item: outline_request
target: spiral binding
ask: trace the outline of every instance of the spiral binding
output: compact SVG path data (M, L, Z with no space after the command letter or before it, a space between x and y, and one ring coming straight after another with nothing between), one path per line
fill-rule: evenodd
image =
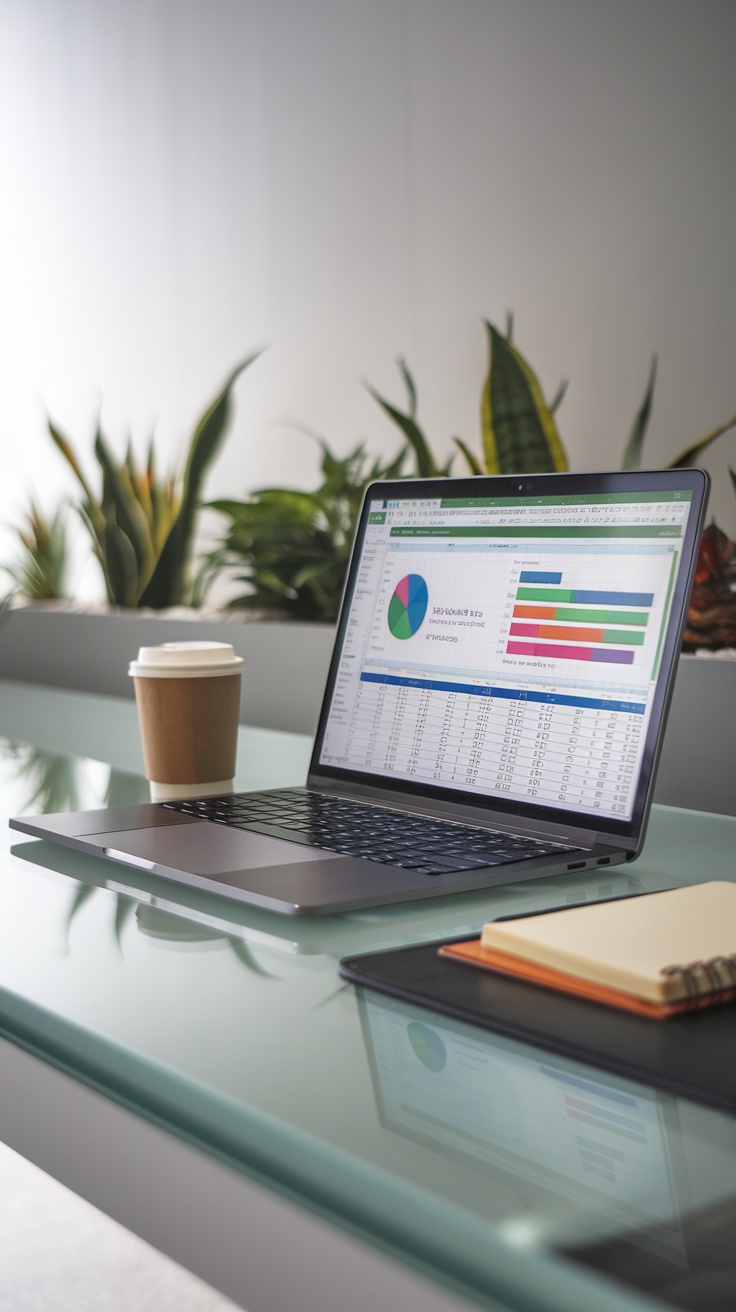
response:
M668 978L682 979L685 987L685 998L696 1002L701 999L705 1001L716 1001L719 995L732 995L736 990L736 953L729 955L720 955L707 960L697 961L684 965L673 965L661 969L660 974Z

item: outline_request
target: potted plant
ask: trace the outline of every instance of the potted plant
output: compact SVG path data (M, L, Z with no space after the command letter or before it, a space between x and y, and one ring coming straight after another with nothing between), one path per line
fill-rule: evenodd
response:
M331 644L331 631L320 624L308 625L298 652L259 625L239 623L245 612L233 611L228 617L208 615L196 608L201 600L201 575L191 567L194 533L204 477L222 444L231 418L234 383L257 356L241 361L194 427L181 476L159 475L153 441L144 467L140 465L130 447L122 461L117 461L99 428L94 445L101 478L98 492L68 439L52 421L49 426L53 441L71 467L82 492L77 506L102 572L107 598L106 608L84 608L64 600L67 555L62 509L48 522L34 504L19 534L20 555L7 570L12 584L0 617L0 676L122 696L132 696L127 664L141 646L192 639L230 641L246 660L247 674L243 682L242 718L252 724L311 732L319 707L325 666Z

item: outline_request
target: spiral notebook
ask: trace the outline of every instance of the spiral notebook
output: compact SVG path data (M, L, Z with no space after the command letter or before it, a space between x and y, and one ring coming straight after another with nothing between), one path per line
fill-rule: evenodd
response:
M621 1007L658 1020L736 999L736 883L714 881L651 894L486 924L479 940L448 945L440 951L450 958L608 1005Z

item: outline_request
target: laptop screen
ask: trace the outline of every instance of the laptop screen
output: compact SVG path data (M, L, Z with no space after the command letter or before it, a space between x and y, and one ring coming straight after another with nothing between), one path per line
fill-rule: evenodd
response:
M348 615L343 618L317 758L321 767L470 794L514 804L530 804L613 822L632 820L670 613L683 588L676 589L693 494L686 485L643 491L597 491L549 495L453 496L450 482L445 496L401 495L401 483L390 486L399 495L383 498L374 484L352 574ZM555 487L555 477L529 484Z

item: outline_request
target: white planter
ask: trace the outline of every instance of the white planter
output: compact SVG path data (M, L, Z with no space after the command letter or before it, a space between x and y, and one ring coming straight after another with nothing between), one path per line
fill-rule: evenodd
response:
M724 658L683 655L680 660L655 791L655 801L665 804L736 815L736 658Z
M245 661L241 710L241 722L267 728L314 734L334 639L333 626L207 616L203 617L122 611L102 613L76 612L49 604L8 610L0 615L0 677L132 698L132 683L127 674L128 663L140 646L195 638L230 642ZM736 814L736 659L709 659L684 655L680 661L654 799L664 804Z
M127 665L141 646L185 640L228 641L245 660L240 721L256 726L311 734L315 733L335 632L331 625L244 620L239 617L198 616L196 612L169 615L131 611L89 612L39 604L0 613L0 677L125 697L134 696Z

